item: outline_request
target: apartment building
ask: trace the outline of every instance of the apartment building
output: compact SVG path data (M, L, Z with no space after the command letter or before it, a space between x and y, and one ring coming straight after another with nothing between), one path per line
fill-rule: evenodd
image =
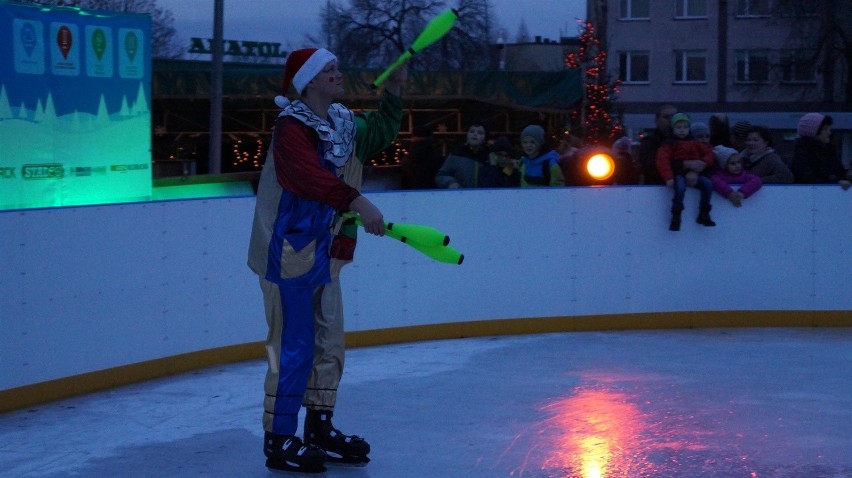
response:
M783 0L588 0L588 20L596 25L609 58L607 69L611 76L622 80L619 100L627 127L634 130L653 126L653 112L661 103L671 103L701 122L715 112L727 112L732 122L745 120L770 127L783 138L792 139L799 116L813 110L832 115L838 136L842 136L846 162L852 153L852 118L849 82L848 46L852 29L852 12L847 3L828 0L801 1Z

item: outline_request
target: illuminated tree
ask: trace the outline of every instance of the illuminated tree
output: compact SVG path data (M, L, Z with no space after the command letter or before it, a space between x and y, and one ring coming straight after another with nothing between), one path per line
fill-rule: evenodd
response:
M579 107L570 112L570 129L573 135L583 138L587 144L610 144L623 134L624 129L620 119L614 115L614 107L621 81L617 79L611 80L606 73L607 52L601 48L601 43L594 25L590 22L585 22L580 25L579 50L568 54L565 61L568 68L580 68L584 85L584 97Z

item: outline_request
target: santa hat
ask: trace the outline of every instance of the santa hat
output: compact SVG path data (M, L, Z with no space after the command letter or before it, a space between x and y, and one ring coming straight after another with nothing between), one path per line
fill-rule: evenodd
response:
M824 124L832 124L832 120L830 116L826 116L818 113L807 113L800 118L797 127L797 134L801 137L816 137Z
M301 95L308 83L316 77L325 67L329 62L337 59L335 55L323 48L318 49L314 48L306 48L291 52L287 59L285 64L284 77L282 83L282 97L276 97L276 103L279 103L279 98L283 100L288 93L291 85L295 88L297 92Z

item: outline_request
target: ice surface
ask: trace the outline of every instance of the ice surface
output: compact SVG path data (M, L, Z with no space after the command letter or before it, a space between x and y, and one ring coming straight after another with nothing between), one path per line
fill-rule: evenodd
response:
M565 333L425 342L349 350L334 423L345 432L363 435L372 443L371 463L366 468L330 468L325 477L578 477L730 477L827 478L852 477L852 329L777 329L767 328ZM269 477L261 450L261 408L264 362L256 361L223 366L0 415L0 477Z

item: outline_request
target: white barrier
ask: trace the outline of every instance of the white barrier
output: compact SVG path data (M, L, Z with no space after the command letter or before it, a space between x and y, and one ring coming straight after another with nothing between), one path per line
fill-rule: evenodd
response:
M343 281L348 333L421 325L548 317L586 318L604 315L713 311L851 311L852 271L852 193L837 186L766 186L737 210L717 194L713 197L715 229L694 224L698 192L689 190L683 230L676 233L667 230L670 193L662 187L629 187L391 192L369 193L389 221L430 225L446 232L465 258L461 267L437 263L395 240L361 234L355 263L344 268ZM20 387L217 348L263 341L267 335L257 280L244 263L255 197L247 197L0 212L0 398Z

